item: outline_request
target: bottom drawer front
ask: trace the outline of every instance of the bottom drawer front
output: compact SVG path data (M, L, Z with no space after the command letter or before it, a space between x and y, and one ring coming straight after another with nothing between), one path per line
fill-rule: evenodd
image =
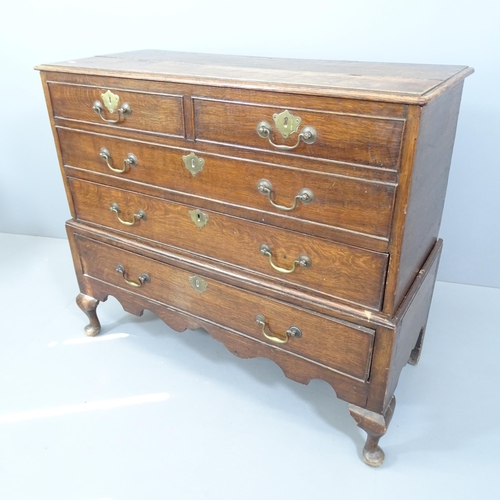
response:
M254 293L239 289L131 252L126 251L76 235L84 274L160 302L214 323L282 349L363 381L367 380L369 372L374 335L374 330L315 314ZM292 328L300 329L300 336L292 336L296 330ZM287 343L276 343L286 339Z

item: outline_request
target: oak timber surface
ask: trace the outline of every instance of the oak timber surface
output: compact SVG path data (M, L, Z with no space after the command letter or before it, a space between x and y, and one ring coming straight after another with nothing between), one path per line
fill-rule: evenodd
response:
M100 332L95 306L112 294L128 312L139 315L148 308L177 330L204 328L238 357L264 356L274 360L289 377L304 384L317 377L329 383L340 398L348 401L357 425L368 433L362 457L370 466L381 466L385 455L378 445L394 411L394 393L401 370L409 360L414 365L421 349L441 248L438 233L463 81L473 70L464 66L448 66L288 60L143 51L41 66L42 79L73 218L67 226L80 292L76 301L90 321L85 333L93 336ZM314 140L302 133L288 142L290 115L295 129L314 126ZM306 200L295 195L303 187L313 191ZM273 118L284 141L267 122ZM256 187L266 180L267 197ZM186 163L196 155L204 164Z
M360 232L385 238L389 235L395 192L395 184L361 181L343 176L327 175L286 166L270 165L259 162L256 169L256 163L235 158L199 153L205 161L204 170L195 176L186 169L182 156L189 154L190 149L183 150L128 141L121 138L94 134L60 127L58 131L65 166L77 168L108 175L100 178L100 182L118 187L117 178L151 184L195 196L198 208L209 208L206 199L218 200L244 208L249 207L259 210L253 218L253 213L243 212L245 217L263 221L262 212L280 214L278 226L294 228L291 219L318 222L324 225L334 225L344 230ZM290 204L301 188L310 188L314 194L314 200L309 204L300 203L294 211L283 214L272 206L267 198L258 192L257 185L261 178L269 179L275 187L277 204ZM137 168L130 168L124 173L112 173L98 153L103 146L109 150L113 161L119 166L131 151L139 161ZM139 189L128 183L128 190ZM72 176L82 173L74 169ZM326 237L323 230L319 236ZM372 205L378 206L373 212Z
M76 234L75 238L78 246L85 275L92 277L126 290L127 286L115 269L117 261L121 263L130 277L140 276L142 272L147 272L151 279L144 287L133 291L137 294L158 301L234 330L267 343L276 348L283 349L363 381L367 379L370 362L374 331L357 325L324 318L267 298L261 295L253 294L211 279L207 279L207 287L202 296L191 285L188 278L192 273L146 258L138 254L119 250L112 245L98 243ZM254 321L256 314L263 314L269 322L273 330L282 334L292 325L296 324L300 326L302 333L300 338L293 338L289 343L277 345L265 339L261 333L262 327Z
M39 70L114 76L119 73L122 77L136 77L140 74L143 79L162 80L183 83L201 83L229 87L237 82L239 87L268 89L295 93L308 92L315 94L344 97L357 97L409 103L424 103L436 93L472 73L472 69L466 66L459 66L333 61L270 58L189 53L153 50L143 50L125 53L106 55L39 66Z
M196 208L105 186L69 178L69 184L73 193L77 219L125 231L126 235L146 238L199 254L246 269L251 269L268 277L309 289L313 293L321 292L333 297L341 297L377 310L380 306L388 258L387 254L372 252L315 238L220 214L206 211L209 222L200 230L190 218L188 211ZM280 267L289 268L299 255L306 254L312 261L310 268L297 267L296 271L288 274L276 273L270 265L268 257L262 255L258 247L264 243L271 247L274 262ZM129 219L138 210L145 210L146 219L131 226L124 226L109 208L113 202L120 207L122 217Z

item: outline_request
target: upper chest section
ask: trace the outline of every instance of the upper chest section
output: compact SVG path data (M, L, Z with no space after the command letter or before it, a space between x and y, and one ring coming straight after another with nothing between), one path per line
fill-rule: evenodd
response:
M40 66L46 73L56 124L92 128L98 127L100 132L123 135L146 134L153 140L183 147L186 141L232 148L235 155L263 159L272 163L294 162L302 168L332 171L332 161L341 164L346 172L381 180L393 180L390 171L397 170L408 107L412 104L420 104L468 72L468 67L274 59L153 51L141 51Z

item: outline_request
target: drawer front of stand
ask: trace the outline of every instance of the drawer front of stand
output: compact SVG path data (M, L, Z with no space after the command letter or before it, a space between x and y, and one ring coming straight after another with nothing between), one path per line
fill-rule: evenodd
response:
M338 320L331 319L296 308L272 299L236 288L172 266L77 235L76 239L85 275L138 294L222 326L320 364L363 381L368 380L374 336L373 330Z
M380 117L372 117L307 109L294 109L293 104L296 99L291 98L289 107L237 102L194 98L195 128L197 140L309 157L313 157L391 169L396 169L398 165L405 120ZM265 123L268 130L268 137L259 125ZM317 137L308 139L308 131Z
M135 130L176 137L185 137L185 131L182 96L168 94L143 92L134 90L111 89L107 87L84 86L51 82L49 86L53 107L54 118L62 118L107 126L118 130L122 129ZM95 106L96 102L101 109L100 114L96 112ZM121 110L126 110L127 105L130 112Z
M122 179L163 187L174 191L238 206L281 215L280 223L285 228L292 217L363 234L388 238L390 230L395 191L394 184L367 181L346 177L310 172L306 170L200 153L195 154L187 150L148 144L112 137L60 128L58 132L62 148L64 164ZM132 154L136 161L132 166L129 159ZM306 198L299 198L307 190ZM114 179L110 178L106 182L112 184ZM267 191L261 187L271 185Z
M149 239L258 273L266 277L277 279L282 283L358 303L374 309L380 308L388 255L336 243L214 212L202 211L194 206L187 206L165 200L75 179L69 179L78 219L111 228L124 231L128 234ZM264 252L262 245L267 245L268 253Z

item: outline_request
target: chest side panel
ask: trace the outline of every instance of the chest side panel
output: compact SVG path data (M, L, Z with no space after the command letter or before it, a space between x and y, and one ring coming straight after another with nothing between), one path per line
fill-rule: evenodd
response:
M394 288L387 288L384 310L391 315L400 303L436 243L442 216L456 130L463 83L463 81L448 92L441 95L422 109L411 173L411 181L408 186L409 191L407 204L396 209L405 214L404 220L397 229L401 234L392 236L400 242L399 255L391 261L390 276L397 276Z

